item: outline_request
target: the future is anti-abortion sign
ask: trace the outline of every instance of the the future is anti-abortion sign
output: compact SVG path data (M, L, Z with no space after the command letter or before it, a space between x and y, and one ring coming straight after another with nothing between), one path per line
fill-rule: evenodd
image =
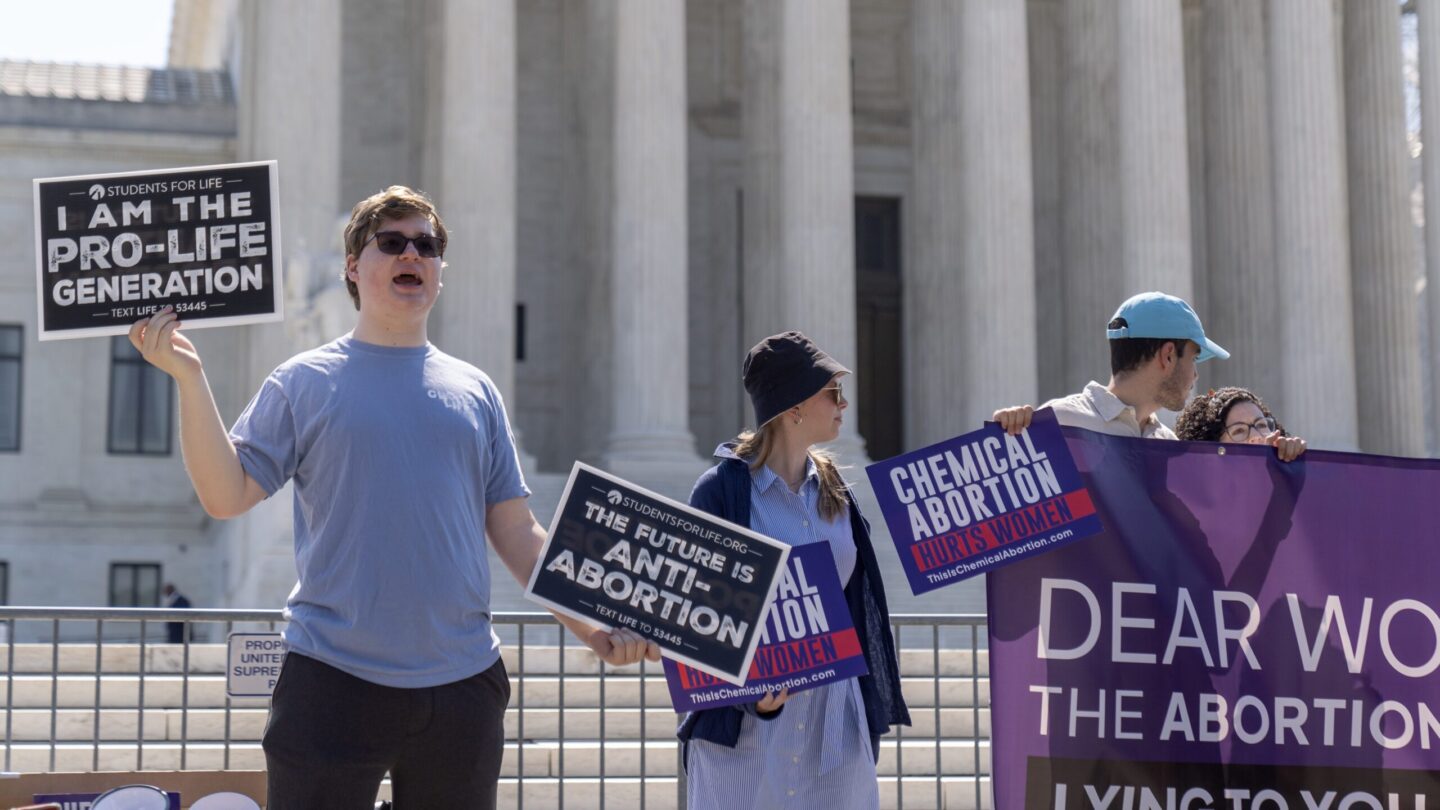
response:
M525 595L559 612L609 627L627 627L658 645L669 657L735 684L743 682L762 634L762 618L784 571L791 547L577 462L572 472Z
M794 694L869 672L844 594L829 543L821 541L792 547L786 571L764 616L760 641L743 686L736 686L672 660L664 661L667 685L677 713L757 701L769 693L787 689Z
M1113 437L1066 428L1068 442L1107 529L1096 537L999 569L988 576L995 796L997 807L1057 810L1180 808L1187 810L1416 810L1440 807L1440 546L1435 494L1440 488L1440 462L1312 451L1283 464L1273 448Z
M995 425L867 466L866 471L914 594L921 594L1097 533L1102 527L1068 450L1052 410L1036 411L1030 426L1015 437Z
M277 169L274 161L34 180L38 303L41 340L122 334L135 322L170 306L188 327L231 325L279 320L283 317Z

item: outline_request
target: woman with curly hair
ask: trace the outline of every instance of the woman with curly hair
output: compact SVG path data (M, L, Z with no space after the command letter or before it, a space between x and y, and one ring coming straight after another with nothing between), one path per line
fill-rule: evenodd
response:
M1177 420L1175 431L1179 440L1274 445L1281 461L1291 461L1306 451L1305 441L1288 433L1258 396L1246 389L1237 387L1226 387L1195 397L1185 408Z

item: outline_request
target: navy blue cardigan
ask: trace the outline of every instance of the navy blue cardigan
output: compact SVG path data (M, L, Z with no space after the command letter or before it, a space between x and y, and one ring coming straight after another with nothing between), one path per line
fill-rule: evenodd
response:
M858 679L873 750L878 752L878 738L890 730L892 724L911 725L910 716L902 695L897 656L890 628L888 609L880 570L870 538L869 524L861 514L852 496L848 495L853 536L857 550L857 564L844 592L869 671ZM750 493L752 482L749 466L742 460L731 455L703 474L697 481L690 497L691 506L745 527L750 525ZM678 729L678 737L685 743L695 737L732 748L737 744L744 714L753 711L753 703L687 713Z

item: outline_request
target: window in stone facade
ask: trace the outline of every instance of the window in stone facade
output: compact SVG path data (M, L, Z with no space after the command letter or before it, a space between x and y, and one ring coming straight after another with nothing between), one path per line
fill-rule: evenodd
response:
M8 562L0 561L0 605L9 605L8 592Z
M158 607L160 603L161 566L156 563L112 563L110 567L109 602L110 607Z
M20 418L22 395L22 363L23 331L20 325L0 325L0 452L18 452L20 448Z
M112 338L108 442L108 450L111 454L170 455L174 411L173 386L168 375L146 362L125 335Z

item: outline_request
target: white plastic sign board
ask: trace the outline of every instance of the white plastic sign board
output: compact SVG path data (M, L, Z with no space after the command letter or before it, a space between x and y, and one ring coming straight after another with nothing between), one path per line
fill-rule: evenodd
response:
M227 694L231 697L270 697L279 677L286 649L281 633L245 633L235 632L228 636L227 671Z

